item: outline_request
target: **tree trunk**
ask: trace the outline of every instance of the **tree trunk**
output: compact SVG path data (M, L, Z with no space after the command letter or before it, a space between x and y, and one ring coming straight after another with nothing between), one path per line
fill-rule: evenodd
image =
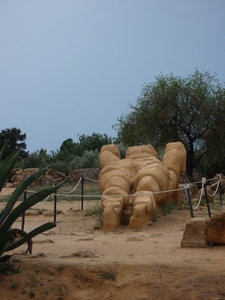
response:
M186 169L187 176L190 178L192 176L193 172L193 163L194 157L193 142L192 140L189 140L189 149L187 150L187 154Z

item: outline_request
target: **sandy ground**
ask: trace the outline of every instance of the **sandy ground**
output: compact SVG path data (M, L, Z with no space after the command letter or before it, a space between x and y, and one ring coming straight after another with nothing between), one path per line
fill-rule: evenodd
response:
M115 232L106 234L99 230L93 230L96 221L94 216L85 216L85 209L93 203L89 201L84 203L84 211L80 211L80 203L60 201L57 205L57 209L62 212L57 215L57 227L44 234L39 235L33 239L33 255L21 255L26 246L15 249L13 259L15 267L19 267L22 272L14 274L0 274L0 299L47 299L51 300L94 299L128 299L174 299L211 299L216 300L225 299L225 246L214 246L206 248L181 248L181 242L186 223L190 220L190 214L188 210L175 210L170 214L163 216L159 216L156 222L151 222L145 230L135 232L127 227L121 227ZM42 214L35 215L27 214L25 220L25 231L29 232L32 229L48 221L53 221L53 202L47 202L36 205L32 213L42 212ZM207 217L207 208L194 211L195 217ZM224 205L211 211L212 215L225 210ZM21 228L21 218L16 221L14 228ZM11 192L10 189L3 189L1 196ZM0 203L0 209L4 207L5 203Z

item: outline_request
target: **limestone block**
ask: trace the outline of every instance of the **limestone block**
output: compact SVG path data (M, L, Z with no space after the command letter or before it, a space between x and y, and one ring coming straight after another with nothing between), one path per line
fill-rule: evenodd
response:
M33 174L39 170L39 168L27 168L23 170L23 174L24 178L25 178Z
M169 193L167 189L178 189L179 173L185 171L186 163L186 150L181 142L167 144L164 156L163 161L159 161L157 153L153 147L149 145L136 146L128 148L124 159L120 159L119 150L115 145L106 145L102 147L99 158L100 166L102 170L99 175L99 189L102 196L102 204L104 209L103 216L103 229L113 231L122 223L127 224L129 219L129 224L131 228L143 228L149 222L150 217L157 205L163 205L165 201L172 199L179 199L179 193L175 191Z
M221 213L223 214L218 214L207 220L207 228L208 226L207 235L207 240L212 243L215 244L225 244L225 213Z
M101 149L99 156L99 160L100 168L102 169L106 166L110 165L114 165L121 159L120 154L120 152L117 146L113 144L109 144L111 145L104 145Z
M119 200L118 202L114 201L113 203L108 202L104 207L103 218L103 231L109 232L114 231L120 226L121 220L122 211L121 207L121 203Z
M21 175L16 175L16 174L11 177L12 182L13 182L17 184L23 180L25 178Z
M142 146L137 146L129 147L127 150L125 158L127 159L128 158L136 159L137 158L139 159L144 157L147 158L149 156L153 156L157 158L158 158L158 155L155 149L150 145L140 145Z
M21 168L16 168L12 170L12 174L15 175L21 175L23 173L23 169Z
M181 242L181 247L207 247L209 244L207 238L207 229L206 218L192 218L186 225L185 232L184 230L183 238Z
M111 186L116 186L121 189L122 189L128 193L129 193L131 184L131 179L129 175L129 172L125 169L118 168L114 166L108 165L110 166L107 166L100 172L99 177L99 187L100 193L103 193L104 190Z
M162 162L167 168L170 172L170 176L171 180L170 179L169 189L173 190L174 189L178 189L179 187L179 175L180 173L184 173L186 170L186 150L184 146L181 142L174 142L172 143L168 143L166 146L164 155L162 159ZM179 204L180 200L180 194L177 190L169 195L169 198L173 199L176 204Z
M165 153L162 160L163 164L170 170L174 171L176 174L178 178L180 172L181 173L182 173L186 171L186 150L184 146L181 142L172 142L174 143L169 143L167 144L165 149Z

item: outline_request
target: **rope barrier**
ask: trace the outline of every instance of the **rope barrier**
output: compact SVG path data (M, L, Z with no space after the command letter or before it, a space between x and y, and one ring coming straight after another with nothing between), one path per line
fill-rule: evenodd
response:
M100 195L102 194L96 195L88 195L76 194L71 195L71 193L75 191L79 185L82 179L82 177L80 177L79 181L73 189L67 192L65 192L60 189L59 188L60 193L57 193L57 196L61 196L74 197L80 197L91 198L100 197L98 198L105 197L116 197L120 196L124 197L124 196L128 197L139 196L143 195L143 193L127 194L109 195ZM201 202L203 194L203 187L206 182L213 179L210 179L206 180L206 178L202 178L202 181L195 182L186 184L185 187L176 189L160 191L153 192L149 191L145 191L145 193L150 192L154 195L157 194L161 194L168 193L185 190L187 197L187 189L190 188L190 185L194 185L198 183L202 184L201 192L198 203L194 209L198 208ZM213 196L217 193L221 179L221 175L220 175L215 193L212 195L208 193L209 196ZM83 179L89 180L94 182L98 182L98 180L91 179L86 177ZM27 190L26 191L26 192L31 193L37 193L37 191ZM50 195L47 198L41 202L40 203L42 204L47 201Z
M49 196L45 198L46 199L41 202L36 203L38 204L42 204L46 202L50 196L49 194Z
M203 194L203 188L206 181L206 178L202 178L202 186L200 196L198 201L198 205L197 203L196 207L193 207L194 210L198 209L199 206L201 202Z
M211 181L212 179L205 180L207 179L202 177L202 181L184 184L186 185L183 188L168 190L154 192L148 191L144 191L141 193L130 194L108 195L83 195L83 179L98 182L97 180L81 177L80 178L78 182L75 186L71 191L65 192L61 190L60 189L58 190L62 192L59 195L56 191L54 194L54 222L56 222L56 208L57 196L77 197L80 197L82 206L81 205L81 210L83 210L83 198L94 198L99 197L101 200L101 198L124 197L131 197L142 196L148 194L163 194L168 193L185 190L186 197L188 198L191 215L192 219L194 217L193 213L193 209L194 209L196 210L199 206L201 202L203 194L203 186L205 191L209 215L209 217L211 217L207 195L211 196L213 197L217 192L221 182L221 174L220 174L215 192L211 195L207 190L206 187L206 183L207 181ZM190 189L190 185L193 185L198 183L201 183L202 185L200 196L197 205L193 208L192 201L191 203ZM82 179L82 195L78 195L70 194L76 190L81 181ZM24 190L24 200L25 202L26 198L27 193L37 193L37 191L28 190ZM25 212L23 215L21 228L24 229L25 217ZM45 198L42 202L38 202L37 204L43 204L49 199L50 195L49 196Z
M84 177L85 180L87 180L95 182L100 182L97 180L93 179Z
M82 178L81 176L77 184L71 191L67 192L65 192L60 189L58 190L61 191L62 194L70 194L74 191L76 190L82 179Z
M215 192L211 195L207 190L208 195L214 197L218 190L220 182L221 182L221 175L220 173L219 178L217 184L217 185ZM212 184L210 187L211 189Z

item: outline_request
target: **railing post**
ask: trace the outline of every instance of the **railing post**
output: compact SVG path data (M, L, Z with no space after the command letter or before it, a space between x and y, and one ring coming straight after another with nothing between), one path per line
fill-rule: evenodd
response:
M54 198L54 221L56 224L56 213L57 199L57 191L55 191Z
M207 206L209 218L211 218L211 214L210 209L208 195L206 185L206 183L204 183L204 189L205 195Z
M82 175L82 177L81 184L82 182L81 187L81 210L83 210L83 203L84 189L84 178Z
M222 193L221 180L221 176L222 175L218 176L220 181L219 184L219 188L220 200L221 205L222 203Z
M194 218L193 210L192 205L190 193L190 188L188 184L186 189L187 191L187 193L189 205L190 210L191 218Z
M22 219L21 230L23 230L24 232L25 218L25 210L22 215ZM24 201L26 201L27 196L27 192L25 189L24 194L23 202Z

